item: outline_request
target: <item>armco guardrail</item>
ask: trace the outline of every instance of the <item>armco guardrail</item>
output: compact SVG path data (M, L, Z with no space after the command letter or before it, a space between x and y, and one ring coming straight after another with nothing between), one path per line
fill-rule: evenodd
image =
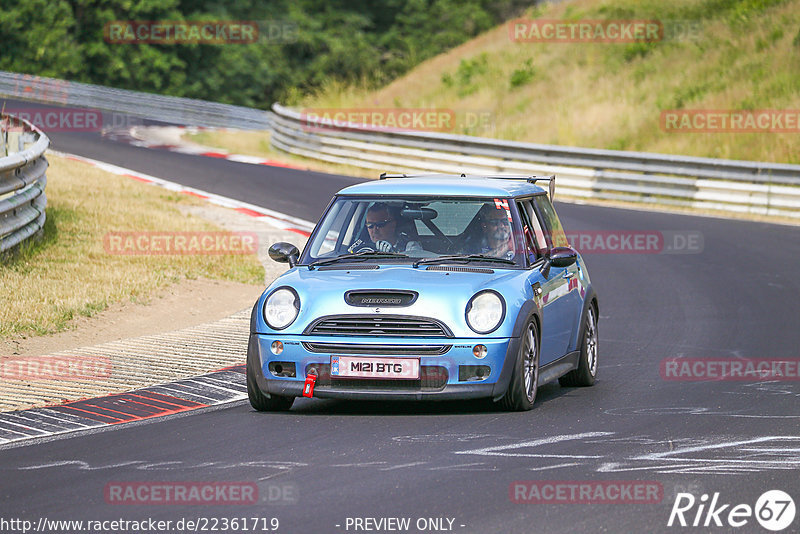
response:
M355 124L346 125L307 121L302 113L274 104L273 109L271 144L281 150L313 159L371 169L414 172L481 173L537 173L557 175L557 192L570 197L592 198L663 204L777 216L800 217L800 165L794 165L689 157L647 153L589 149L514 142L468 136L416 131L391 131Z
M2 137L0 144L0 252L4 252L34 235L43 228L45 220L46 195L45 194L47 161L44 154L49 145L49 139L29 123L4 115L0 115L0 130Z
M271 130L271 144L281 150L309 158L382 171L498 173L554 173L558 175L558 191L565 196L617 200L800 218L800 165L795 165L677 156L661 154L590 149L514 142L484 138L428 132L390 131L350 123L346 128L322 123L307 124L302 114L277 104L273 106L274 113L210 102L149 94L41 77L0 71L0 95L44 102L93 108L185 125Z
M255 129L269 129L270 112L238 106L185 98L159 95L29 75L0 71L0 95L28 100L96 109L175 124L224 128Z

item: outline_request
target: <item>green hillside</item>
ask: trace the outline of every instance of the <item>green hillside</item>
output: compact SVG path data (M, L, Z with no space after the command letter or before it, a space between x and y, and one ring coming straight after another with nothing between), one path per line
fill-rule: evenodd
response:
M580 0L539 7L527 12L525 18L583 21L612 20L658 20L666 28L662 39L650 43L518 42L512 39L506 23L444 54L427 61L378 91L331 83L303 105L320 108L366 108L389 107L452 109L457 116L489 116L488 126L460 124L453 132L521 141L613 149L647 151L724 158L800 163L800 128L786 134L762 130L748 133L667 131L661 124L661 113L670 110L800 110L800 0Z

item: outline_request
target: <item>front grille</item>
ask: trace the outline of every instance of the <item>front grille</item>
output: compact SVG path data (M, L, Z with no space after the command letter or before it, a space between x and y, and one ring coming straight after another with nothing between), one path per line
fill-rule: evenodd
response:
M449 351L452 345L397 345L375 344L359 344L302 342L304 348L310 352L332 354L363 354L386 355L418 355L423 356L442 355Z
M311 367L316 369L318 374L315 384L315 389L328 389L362 391L397 391L418 392L441 390L446 386L448 378L447 368L440 366L420 366L420 379L414 380L350 378L331 378L329 364L309 364L306 368L306 374Z
M344 336L414 337L454 337L444 324L434 319L409 316L387 315L343 315L341 316L329 316L318 319L307 328L304 334L309 335Z

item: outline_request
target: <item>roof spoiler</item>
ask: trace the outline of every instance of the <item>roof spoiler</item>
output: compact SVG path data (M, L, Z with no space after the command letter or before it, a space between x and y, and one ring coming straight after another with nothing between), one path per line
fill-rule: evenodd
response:
M495 179L524 180L534 184L538 181L548 181L548 189L550 200L553 200L555 189L555 175L546 176L524 175L480 175L481 177ZM405 174L390 174L385 172L380 175L380 179L395 178L404 178L415 177ZM464 173L460 173L460 177L465 178L468 176Z
M517 180L525 180L530 183L536 184L537 181L548 181L548 191L551 203L553 200L555 189L555 183L556 179L555 175L544 176L528 175L485 175L484 178ZM466 177L466 174L461 174L461 177Z
M534 176L529 178L528 181L532 183L536 183L538 181L548 181L548 191L551 202L553 201L554 194L555 190L555 184L556 178L554 174L549 176L539 176L541 177Z

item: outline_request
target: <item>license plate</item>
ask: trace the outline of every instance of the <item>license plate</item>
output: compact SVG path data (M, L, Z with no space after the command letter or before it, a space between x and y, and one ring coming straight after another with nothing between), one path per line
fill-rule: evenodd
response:
M419 379L420 373L420 360L416 358L383 358L365 357L331 356L331 377L345 377L391 379Z

